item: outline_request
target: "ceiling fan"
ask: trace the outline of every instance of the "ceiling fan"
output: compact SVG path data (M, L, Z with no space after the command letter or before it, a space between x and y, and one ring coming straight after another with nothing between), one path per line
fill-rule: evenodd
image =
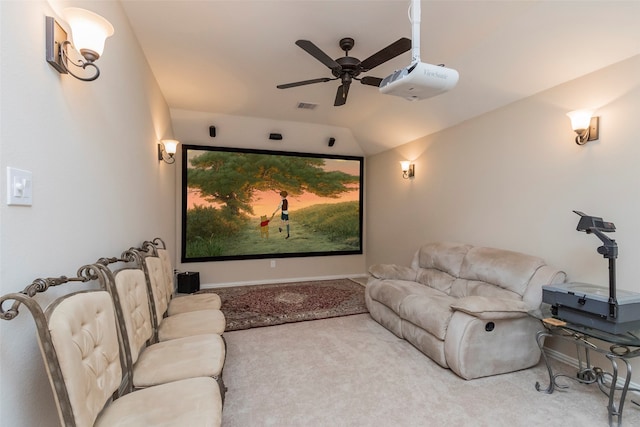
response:
M391 59L411 49L411 40L403 37L362 61L354 57L350 57L348 53L354 47L354 38L345 37L339 41L339 46L345 53L344 57L332 59L312 42L308 40L296 40L296 44L330 69L334 77L332 78L325 77L278 85L277 88L284 89L305 85L341 79L341 84L338 88L335 99L334 106L340 106L346 103L349 88L353 80L357 80L364 84L378 87L382 81L381 78L369 76L358 78L360 74L366 72Z

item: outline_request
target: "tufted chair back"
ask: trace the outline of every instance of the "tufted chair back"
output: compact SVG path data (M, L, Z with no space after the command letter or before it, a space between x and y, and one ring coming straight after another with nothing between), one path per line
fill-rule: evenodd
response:
M124 269L116 272L114 276L114 283L122 309L122 316L125 326L131 357L131 363L135 364L139 356L141 351L145 346L148 340L152 338L153 330L146 280L143 271L139 269Z
M165 284L167 288L167 294L170 300L173 295L175 290L174 276L173 272L173 268L171 260L169 253L166 249L162 249L158 248L157 251L158 256L161 261L162 267L164 273L165 279Z
M105 291L91 291L69 295L56 300L46 311L51 343L40 341L40 347L51 345L56 355L64 384L53 384L58 395L66 389L72 413L72 420L62 420L63 425L88 426L93 425L98 415L120 386L122 379L122 371L114 308L109 294ZM60 397L56 401L60 406Z
M170 297L167 292L167 287L165 283L165 275L160 258L153 256L147 256L144 260L153 299L155 309L155 313L157 321L156 327L164 316L168 308Z

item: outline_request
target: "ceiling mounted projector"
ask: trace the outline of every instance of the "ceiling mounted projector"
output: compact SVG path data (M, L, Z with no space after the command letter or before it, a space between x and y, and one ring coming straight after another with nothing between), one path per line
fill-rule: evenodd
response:
M419 62L397 71L383 79L379 87L381 93L398 96L402 97L409 100L418 100L432 97L452 89L457 83L459 76L458 71L442 66L438 66Z
M420 61L420 0L412 0L411 11L412 33L412 61L411 65L396 71L382 80L379 87L380 93L402 97L408 100L419 100L432 97L452 89L458 83L459 75L457 71L440 65L434 65L426 63Z

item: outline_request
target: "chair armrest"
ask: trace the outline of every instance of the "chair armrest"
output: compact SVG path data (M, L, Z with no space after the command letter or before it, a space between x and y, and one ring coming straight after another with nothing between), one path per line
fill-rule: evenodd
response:
M417 277L417 271L412 269L409 267L392 264L378 264L372 265L369 269L369 273L374 277L380 279L394 279L411 281L415 281Z
M483 320L495 320L515 318L519 318L528 316L528 309L526 305L523 301L506 299L477 296L470 296L461 298L450 306L453 310L460 311Z

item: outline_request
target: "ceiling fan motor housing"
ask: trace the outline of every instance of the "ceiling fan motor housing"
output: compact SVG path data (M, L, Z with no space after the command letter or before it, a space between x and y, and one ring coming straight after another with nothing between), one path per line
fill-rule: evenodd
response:
M332 70L332 74L337 77L342 77L346 72L352 77L357 77L362 71L359 67L361 62L357 58L353 57L346 56L335 60L341 66L341 70Z

